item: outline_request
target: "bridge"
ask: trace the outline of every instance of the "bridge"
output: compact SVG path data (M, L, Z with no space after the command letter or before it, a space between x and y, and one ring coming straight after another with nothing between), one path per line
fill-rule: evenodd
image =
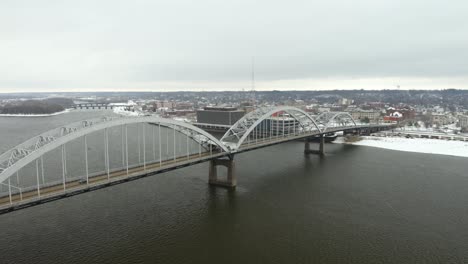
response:
M105 103L77 103L79 104L74 104L73 107L75 109L110 109L114 109L112 108L118 105L116 105Z
M307 113L295 107L282 106L259 108L247 114L232 126L228 130L220 139L200 128L188 123L152 116L91 119L74 123L45 132L24 142L0 155L0 214L134 180L204 162L209 162L208 180L211 185L230 187L236 187L236 178L234 156L239 153L295 140L304 140L304 152L324 154L324 136L330 133L340 132L358 134L376 132L393 128L394 124L359 124L347 113L338 112L326 113L313 117ZM223 180L218 174L219 165L227 168L227 176ZM319 140L319 150L311 150L310 139Z

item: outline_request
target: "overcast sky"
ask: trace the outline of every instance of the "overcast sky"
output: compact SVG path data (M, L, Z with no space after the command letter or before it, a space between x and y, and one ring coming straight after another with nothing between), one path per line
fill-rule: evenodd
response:
M0 0L0 92L51 91L143 90L162 91L189 90L249 90L251 86L251 59L255 57L256 90L289 89L390 89L400 85L402 89L421 89L468 88L468 0L433 1L429 0L308 0L304 1L292 0L164 0L78 0Z

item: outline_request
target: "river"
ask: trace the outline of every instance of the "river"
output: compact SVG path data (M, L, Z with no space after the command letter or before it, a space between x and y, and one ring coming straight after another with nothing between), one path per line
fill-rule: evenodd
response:
M240 154L235 157L238 186L234 191L207 185L208 167L206 163L193 166L6 214L0 216L0 263L464 263L468 262L468 194L467 158L396 151L362 146L326 144L326 157L303 154L303 142L292 142ZM38 118L24 117L0 117L0 153L45 130L85 118L110 114L96 111L71 112L62 115Z

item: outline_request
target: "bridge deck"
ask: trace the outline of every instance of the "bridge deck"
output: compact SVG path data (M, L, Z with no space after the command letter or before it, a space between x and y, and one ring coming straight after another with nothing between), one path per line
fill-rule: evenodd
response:
M367 125L365 126L357 126L330 128L325 132L316 131L304 133L289 134L276 136L270 136L262 137L247 141L237 150L231 153L209 152L203 152L166 160L137 165L129 168L127 174L127 168L116 169L108 174L104 173L94 176L88 177L88 183L83 182L83 178L70 180L65 183L61 182L50 186L46 186L40 189L40 196L37 189L30 189L22 193L14 193L0 198L0 214L55 200L106 187L149 176L183 167L192 165L213 159L235 154L286 142L323 134L349 130L390 127L387 125L379 125L371 126Z
M260 138L248 141L241 145L240 149L236 153L248 151L268 146L290 141L302 139L314 136L318 136L323 134L334 133L343 131L360 129L365 128L385 128L389 125L376 125L371 127L364 125L362 126L353 126L347 127L331 128L324 132L317 131L309 133L298 133L294 134L294 133L290 134L275 136L270 137L270 136Z
M89 177L88 184L81 179L72 180L65 183L59 183L52 186L45 187L40 189L40 197L36 188L22 193L16 193L11 196L11 203L8 195L4 197L0 198L0 214L10 211L19 209L75 195L81 193L106 187L126 182L148 176L207 161L211 159L226 156L226 153L213 152L211 155L210 152L203 152L200 154L196 153L189 156L186 156L149 163L145 165L140 165L128 169L128 175L126 168L110 172L108 176L106 172L97 176Z

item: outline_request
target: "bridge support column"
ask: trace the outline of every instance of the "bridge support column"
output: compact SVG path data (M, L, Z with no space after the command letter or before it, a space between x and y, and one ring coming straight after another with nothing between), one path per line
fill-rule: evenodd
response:
M325 138L323 134L321 136L320 134L319 149L320 150L311 150L310 145L310 139L308 138L306 138L305 143L304 153L307 154L315 154L324 155L324 148Z
M231 188L235 188L236 184L235 165L234 160L232 159L211 159L209 165L209 184L214 186L218 186ZM226 181L218 179L217 168L217 166L223 166L227 167L227 177Z
M325 139L323 133L320 137L319 153L320 155L324 155L324 149Z

